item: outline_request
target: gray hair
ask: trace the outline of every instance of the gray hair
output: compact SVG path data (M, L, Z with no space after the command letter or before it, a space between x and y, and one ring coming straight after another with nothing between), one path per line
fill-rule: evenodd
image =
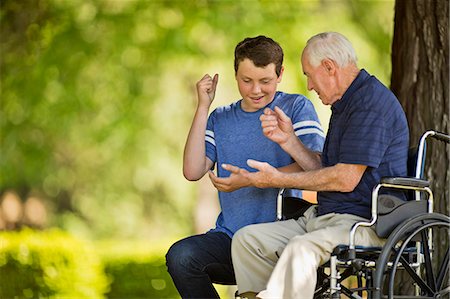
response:
M348 39L340 33L332 32L323 32L312 37L308 40L304 50L304 53L308 55L309 63L313 66L318 66L323 59L330 59L337 63L340 67L344 67L350 64L356 65L357 61L357 57L354 48Z

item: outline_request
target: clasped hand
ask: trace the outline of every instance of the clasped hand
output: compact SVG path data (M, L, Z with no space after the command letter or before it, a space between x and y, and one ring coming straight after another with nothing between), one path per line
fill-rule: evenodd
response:
M200 81L198 81L196 85L197 89L198 99L198 103L200 106L205 105L203 106L209 107L214 99L216 91L218 81L219 77L216 73L212 78L209 74L205 74Z

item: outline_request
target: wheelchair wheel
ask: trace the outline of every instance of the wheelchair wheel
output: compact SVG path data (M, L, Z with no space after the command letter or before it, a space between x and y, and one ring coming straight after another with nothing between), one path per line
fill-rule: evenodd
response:
M449 239L450 217L435 213L427 213L407 220L397 227L390 235L377 261L374 279L374 298L450 298L449 269Z

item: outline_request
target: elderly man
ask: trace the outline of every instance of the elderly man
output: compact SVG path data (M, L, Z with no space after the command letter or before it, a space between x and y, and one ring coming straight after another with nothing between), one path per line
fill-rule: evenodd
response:
M239 290L242 297L253 297L258 293L259 298L313 298L317 268L328 260L333 249L336 245L348 242L348 231L354 223L370 218L371 192L382 176L405 176L409 136L407 122L404 112L396 97L379 81L364 70L357 67L357 59L351 43L341 34L332 32L317 34L309 40L302 54L301 61L309 90L315 90L324 105L331 105L332 113L322 155L309 151L294 134L291 121L281 109L267 110L260 118L264 134L292 156L302 170L291 173L281 172L267 163L249 160L248 165L258 171L250 172L232 165L221 165L233 174L228 178L218 178L210 173L210 177L218 190L229 191L246 186L295 188L318 191L318 205L310 208L299 219L244 227L235 234L232 243L232 258ZM372 228L358 229L356 240L358 244L370 246L381 245L384 241L379 239Z

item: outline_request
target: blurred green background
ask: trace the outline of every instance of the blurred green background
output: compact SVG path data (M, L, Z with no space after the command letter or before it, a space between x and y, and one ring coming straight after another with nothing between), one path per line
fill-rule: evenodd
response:
M285 51L285 73L279 89L288 92L303 93L313 101L325 130L328 125L329 107L323 106L314 93L307 91L299 62L300 51L309 37L321 31L339 31L351 39L359 57L359 64L388 85L391 71L390 48L393 34L394 0L382 0L201 1L61 0L1 0L0 5L0 73L1 77L0 140L0 230L15 230L28 226L38 230L57 228L73 237L93 244L104 253L110 248L122 247L129 251L148 246L148 252L158 252L161 259L170 243L179 238L212 228L217 212L216 194L208 180L204 179L197 183L187 182L182 175L182 152L196 104L195 83L206 73L220 73L220 79L213 108L240 99L234 79L233 54L235 45L246 37L264 34L278 41Z

